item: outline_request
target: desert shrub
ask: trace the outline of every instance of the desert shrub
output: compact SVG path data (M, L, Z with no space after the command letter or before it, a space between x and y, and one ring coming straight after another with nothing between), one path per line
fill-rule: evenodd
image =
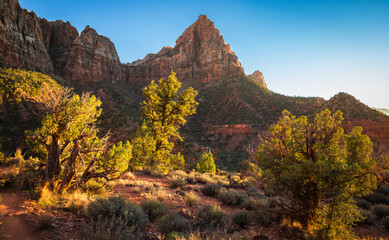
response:
M389 216L389 205L379 204L374 206L373 205L372 210L376 216L380 218L384 218L388 216Z
M247 197L247 195L240 193L233 189L229 189L231 190L222 190L219 192L218 197L224 204L231 205L238 205L242 203Z
M141 204L142 208L144 211L148 216L150 220L151 221L155 221L155 220L160 218L167 214L169 210L168 209L167 205L163 203L153 199L151 199L149 200L143 201Z
M197 179L196 178L196 173L195 171L191 171L188 175L187 173L187 179L189 183L196 183Z
M77 191L71 192L67 192L63 194L63 198L65 201L64 205L66 209L67 209L79 216L87 216L87 208L89 205L94 199L88 194L84 192L76 190Z
M357 201L357 206L363 209L369 210L371 208L372 204L369 202L363 199L361 199Z
M242 228L244 228L252 223L253 218L253 214L251 212L244 210L240 210L236 212L235 212L232 217L232 221L238 225Z
M165 190L160 190L158 191L157 191L156 195L156 199L161 202L167 200L165 199L171 198L171 195L166 192Z
M271 213L268 211L262 208L261 208L254 211L254 222L262 226L268 226L270 223L275 222L280 219L280 215L279 215L275 213Z
M46 186L41 189L39 194L40 196L38 200L38 203L43 206L46 207L48 207L59 206L60 202L60 199L58 195L53 192L51 192L47 186Z
M21 157L17 165L18 174L16 175L14 179L15 183L15 186L20 189L33 189L37 187L42 180L43 172L43 168L40 167L41 162L39 159L30 157L30 158L26 160Z
M206 174L197 174L196 178L197 182L205 184L214 183L216 183L216 180L211 177L210 175L205 173Z
M369 194L364 197L364 199L374 204L389 204L389 197L382 193L376 192L371 193L373 194Z
M175 188L184 186L187 182L186 183L186 178L182 177L178 175L172 175L167 178L169 183L171 187Z
M384 226L388 231L389 229L389 216L385 216L387 217L383 218L383 222Z
M198 204L199 200L200 200L196 193L195 194L192 190L191 192L187 193L185 196L184 202L189 206L193 206L197 204Z
M197 214L198 216L199 223L203 225L204 226L215 228L219 227L222 228L226 227L230 220L230 219L227 213L218 206L216 205L210 204L212 205L204 205L200 207Z
M158 223L159 228L162 233L167 234L173 232L189 232L192 228L190 222L183 217L178 214L171 212L168 213L168 214L161 218L161 219Z
M389 186L383 185L382 184L379 188L379 191L387 196L389 196Z
M99 214L96 219L91 219L88 221L82 223L80 235L80 240L120 240L135 239L134 234L134 228L128 228L128 222L119 217L104 218Z
M216 173L216 166L214 162L212 154L210 150L208 153L203 153L200 160L196 166L196 171L200 172L201 173Z
M241 204L241 208L248 210L256 210L260 208L259 204L259 200L256 199L252 197L249 197L245 199L244 200Z
M357 224L360 224L375 225L375 219L374 214L370 211L364 209L360 209L360 213L362 217L361 221Z
M130 202L127 203L123 197L119 196L111 196L107 198L98 197L95 202L93 202L88 206L87 211L87 216L91 219L98 222L98 217L101 216L102 220L109 219L106 221L120 221L124 221L128 228L132 228L136 231L138 231L146 225L148 221L146 216L139 207L135 206Z
M219 184L209 183L207 184L201 188L201 191L204 195L211 196L215 197L219 192L222 187Z
M181 170L177 170L173 172L169 175L175 175L185 179L187 179L188 175L187 173Z
M83 189L85 192L89 192L93 194L100 195L101 195L107 192L108 191L107 186L107 182L105 179L101 178L95 178L88 181L88 182L83 185Z

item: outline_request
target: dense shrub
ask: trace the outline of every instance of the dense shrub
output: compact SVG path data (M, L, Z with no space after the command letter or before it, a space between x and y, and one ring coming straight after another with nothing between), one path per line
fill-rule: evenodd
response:
M389 205L379 204L380 205L376 205L372 207L372 209L375 215L380 218L384 218L388 216L389 216Z
M238 225L242 228L244 228L251 224L253 219L253 214L250 212L245 210L242 210L235 212L232 217L232 221Z
M256 199L251 197L249 197L245 199L244 200L241 204L241 208L248 210L256 210L260 208L259 204L259 200Z
M183 217L178 214L171 212L168 213L168 214L161 218L161 219L158 223L159 228L162 233L167 234L173 232L189 232L192 228L190 222Z
M369 194L364 197L364 199L374 204L389 204L389 197L382 193L376 192L371 193L373 194Z
M216 183L216 180L212 178L213 177L206 173L202 174L197 174L196 177L196 181L200 183L207 184Z
M196 166L196 171L200 172L201 173L216 173L216 166L214 162L212 154L210 150L208 153L203 153L200 160Z
M361 221L358 223L360 224L375 225L375 219L374 214L370 211L363 209L362 210L361 208L360 213L362 217Z
M104 219L100 214L96 219L92 219L89 221L82 223L82 225L79 239L84 240L119 240L136 239L134 235L133 228L128 228L128 222L119 217L105 218Z
M182 177L183 176L175 175L176 174L172 175L167 178L169 183L171 187L175 188L180 187L182 187L187 183L186 178Z
M141 203L141 205L144 211L148 216L151 221L153 221L162 217L168 213L168 207L163 203L153 199L149 199L151 200L147 200Z
M185 203L189 206L193 206L197 204L198 204L199 200L200 200L196 193L195 193L191 191L192 192L188 192L185 196L185 200L184 198Z
M383 185L382 185L378 188L379 192L380 192L386 195L387 196L389 196L389 186Z
M233 189L229 189L231 190L222 190L219 192L218 197L224 204L231 205L238 205L242 203L247 197L247 195L240 193Z
M201 188L201 191L204 195L211 196L215 197L219 192L222 187L218 184L212 183L208 183L210 184L207 184Z
M105 221L121 221L128 227L132 228L137 231L146 225L148 221L146 216L139 207L135 206L130 202L127 203L123 197L119 196L111 196L107 198L99 198L94 202L89 205L87 209L87 213L88 217L97 223L101 224ZM98 216L102 216L100 220L98 220Z
M363 199L361 199L357 201L357 206L363 209L369 210L371 208L372 204L369 202Z
M219 227L222 228L226 227L230 220L230 219L227 213L218 206L216 205L210 204L212 205L204 205L200 207L197 214L198 216L199 223L207 227L215 228Z

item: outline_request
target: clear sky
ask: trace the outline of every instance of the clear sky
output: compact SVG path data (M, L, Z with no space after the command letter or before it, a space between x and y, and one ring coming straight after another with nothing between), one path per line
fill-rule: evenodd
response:
M347 92L369 106L389 108L389 0L270 0L239 1L225 0L216 1L208 0L187 1L177 0L150 1L132 0L68 0L64 1L42 0L19 0L22 7L34 12L39 16L51 20L68 21L81 32L87 24L96 29L99 34L109 37L114 43L122 62L130 62L142 58L149 53L156 53L164 46L174 46L177 38L202 14L207 15L215 24L240 60L247 74L259 69L263 74L268 87L273 91L292 96L319 96L327 99L339 92Z

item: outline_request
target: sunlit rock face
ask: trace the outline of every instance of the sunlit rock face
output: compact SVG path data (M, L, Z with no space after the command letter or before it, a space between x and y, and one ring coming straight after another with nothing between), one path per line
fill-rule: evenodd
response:
M43 43L43 34L39 23L39 19L35 14L21 8L17 0L2 0L0 3L0 62L6 64L13 66L27 67L33 70L39 71L50 74L54 73L54 68L48 52Z
M248 76L251 78L257 83L262 86L266 88L267 88L267 86L262 73L259 71L257 70L250 75Z
M231 50L228 44L225 44L223 37L215 27L213 22L209 20L206 16L201 15L196 22L186 29L182 35L176 40L176 44L174 48L168 47L164 47L161 51L156 54L149 54L144 59L136 61L130 64L126 64L124 68L125 76L126 81L133 83L142 82L147 82L153 79L157 79L168 76L171 71L175 71L178 78L182 80L189 79L197 80L204 83L220 79L227 76L240 75L244 74L244 70L236 55Z

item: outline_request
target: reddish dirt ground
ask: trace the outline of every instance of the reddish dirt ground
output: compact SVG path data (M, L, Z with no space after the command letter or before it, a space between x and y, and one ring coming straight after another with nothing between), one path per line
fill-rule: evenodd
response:
M0 220L3 224L3 228L0 234L1 239L30 240L36 240L41 239L39 235L34 228L25 222L24 216L26 213L25 209L21 208L21 204L28 199L28 194L23 192L15 192L17 193L9 192L1 192L2 200L0 204Z
M34 201L29 201L29 193L25 192L8 192L2 191L0 194L3 199L0 204L0 220L3 224L3 229L0 233L0 239L31 240L62 239L66 240L77 239L78 233L81 227L80 223L82 219L76 218L73 214L55 210L45 210ZM112 192L113 194L122 195L133 202L139 204L147 197L156 197L152 193L159 189L164 191L171 197L167 197L164 201L172 211L178 212L185 216L194 223L196 222L196 213L199 207L204 204L216 204L231 215L240 208L236 206L230 206L222 204L218 199L208 196L203 195L199 190L203 184L186 184L183 189L171 188L166 178L160 178L140 173L135 173L133 179L119 179L114 182ZM294 239L289 236L281 237L279 224L264 228L252 227L245 230L234 224L229 227L230 236L234 239L240 239L244 236L248 239L256 239L252 237L262 234L266 235L270 239ZM381 239L388 240L389 233L382 226L356 227L355 232L359 237L370 236L369 240ZM182 192L193 190L200 198L199 204L191 207L187 207L184 201L184 197ZM40 228L42 220L42 219L49 217L53 220L50 229L44 229ZM145 231L155 232L158 228L156 223L152 223ZM152 188L154 191L147 190Z

